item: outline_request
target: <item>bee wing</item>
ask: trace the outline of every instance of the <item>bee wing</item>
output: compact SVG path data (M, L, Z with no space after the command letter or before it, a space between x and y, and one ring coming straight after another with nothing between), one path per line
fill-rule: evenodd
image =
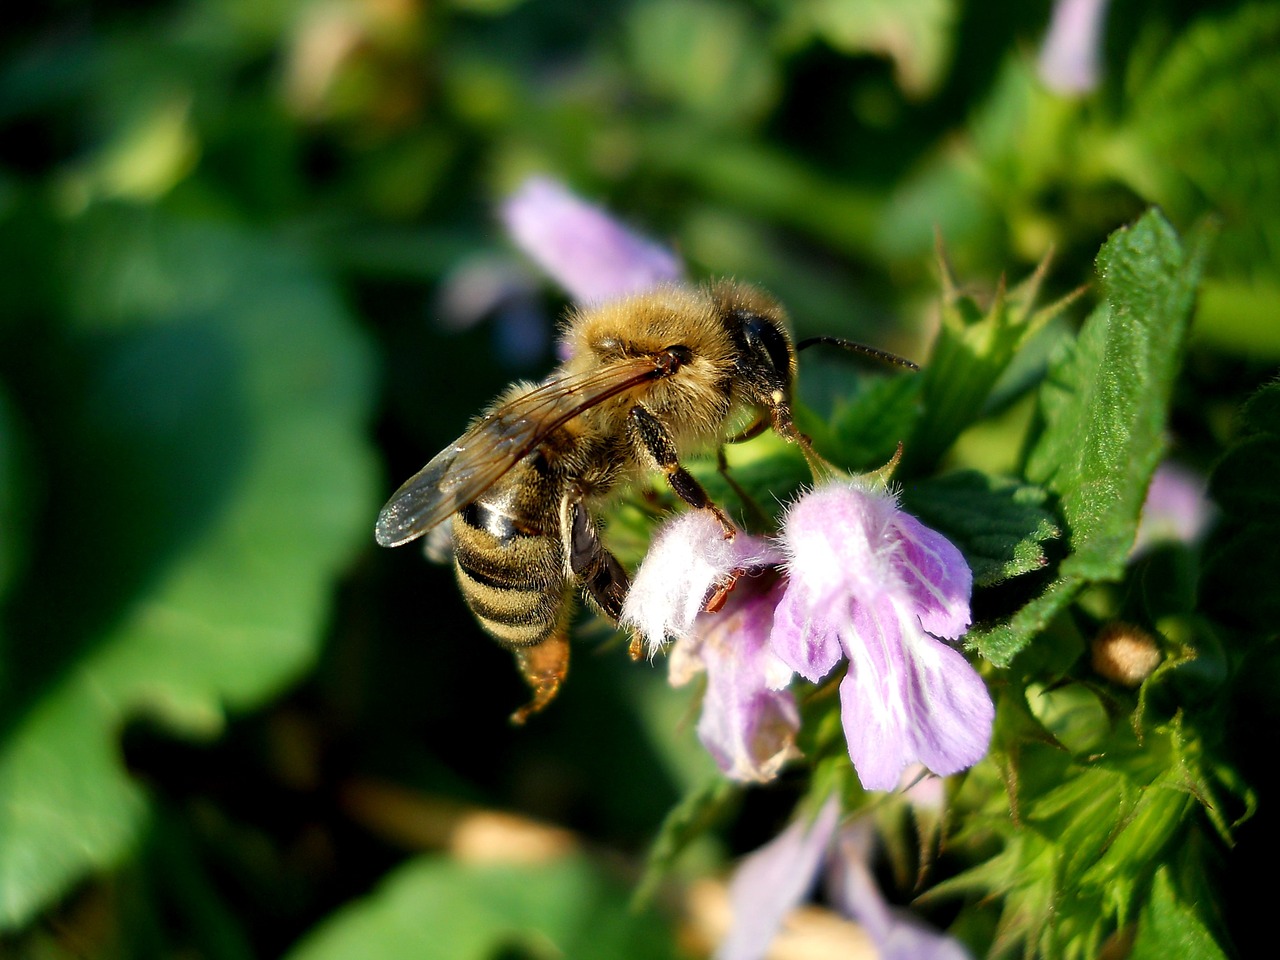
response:
M557 429L581 413L633 387L666 374L662 365L653 356L623 360L577 375L554 378L494 409L398 489L380 512L374 533L381 546L399 546L424 534L482 494Z

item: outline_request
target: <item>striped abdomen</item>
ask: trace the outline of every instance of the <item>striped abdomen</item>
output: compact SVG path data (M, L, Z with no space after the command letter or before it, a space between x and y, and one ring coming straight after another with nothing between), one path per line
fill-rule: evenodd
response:
M513 517L487 497L472 503L453 516L455 566L461 593L483 628L497 641L507 647L527 647L545 640L560 624L568 609L567 597L569 583L560 535L540 531L525 518Z

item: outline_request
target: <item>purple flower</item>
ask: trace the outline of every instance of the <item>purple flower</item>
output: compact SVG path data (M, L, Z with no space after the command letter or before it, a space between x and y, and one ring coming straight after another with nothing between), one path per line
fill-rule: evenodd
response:
M1089 93L1099 83L1103 25L1109 0L1056 0L1049 29L1039 56L1038 70L1042 81L1050 90L1063 95Z
M947 540L898 508L895 498L854 480L831 483L806 495L789 510L782 527L789 582L776 613L771 648L795 671L813 682L829 674L843 657L849 664L840 685L842 719L849 753L865 789L893 790L907 766L917 761L935 773L949 775L973 765L987 753L995 710L982 678L957 650L936 638L960 638L969 624L970 570L957 549Z
M587 304L623 297L683 278L683 266L675 253L627 229L604 211L580 199L561 184L546 177L532 177L501 204L500 216L512 240L577 302Z
M743 781L772 780L787 760L798 754L793 743L800 719L793 695L785 689L792 672L771 652L768 642L781 585L774 568L783 556L770 542L744 533L726 541L720 523L704 510L681 513L658 532L625 601L621 622L636 631L652 657L671 637L676 640L668 666L672 685L681 686L705 670L707 685L697 733L725 775ZM723 600L716 613L704 612L709 601Z
M807 898L826 862L830 898L839 911L860 922L885 960L966 960L970 955L955 939L933 930L906 911L890 906L877 886L869 865L874 852L874 836L867 820L839 827L839 804L835 797L828 800L812 820L798 818L775 839L743 859L731 882L729 892L732 914L730 932L716 953L716 960L761 960L789 913Z
M1207 496L1207 485L1205 479L1191 470L1167 460L1157 468L1152 478L1142 510L1134 544L1131 549L1131 556L1138 556L1159 542L1168 541L1193 544L1201 538L1214 518L1215 508Z
M971 571L953 544L899 509L894 498L854 479L829 483L803 496L787 513L778 545L744 534L726 542L718 523L703 510L685 513L661 529L637 575L621 619L642 637L651 655L670 638L678 638L671 662L672 683L683 683L698 669L705 669L709 683L698 732L723 770L740 779L768 779L792 753L791 738L799 722L787 687L794 672L815 683L848 661L840 687L841 713L849 753L863 786L872 790L893 790L913 762L943 776L965 769L986 755L995 711L983 680L962 655L937 637L958 638L968 626ZM735 585L719 613L704 612L709 598L729 584Z

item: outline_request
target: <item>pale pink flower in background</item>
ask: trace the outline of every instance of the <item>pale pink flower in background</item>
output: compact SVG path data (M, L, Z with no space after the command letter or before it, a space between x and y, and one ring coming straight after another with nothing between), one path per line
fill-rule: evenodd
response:
M828 865L827 893L836 909L859 922L878 948L880 960L969 960L970 953L958 940L934 929L909 911L889 904L876 882L871 866L876 847L876 837L869 820L857 820L841 829L835 839L833 854Z
M1109 0L1056 0L1049 29L1039 54L1038 71L1041 79L1050 90L1065 95L1089 93L1100 81L1103 33Z
M1138 556L1160 542L1191 544L1198 542L1207 531L1215 516L1216 511L1213 503L1207 497L1207 479L1190 469L1167 460L1157 468L1152 478L1143 507L1130 556Z
M762 960L789 913L808 898L826 865L827 891L834 908L862 925L884 960L969 960L969 952L955 939L933 929L906 910L889 905L870 870L876 842L870 821L862 820L840 827L840 802L832 796L812 819L797 818L777 837L742 860L730 884L729 895L732 915L730 931L715 954L716 960Z
M671 251L627 228L602 209L584 201L555 180L545 177L531 177L503 202L499 214L508 233L517 246L578 303L591 304L632 295L683 278L684 272L680 259Z

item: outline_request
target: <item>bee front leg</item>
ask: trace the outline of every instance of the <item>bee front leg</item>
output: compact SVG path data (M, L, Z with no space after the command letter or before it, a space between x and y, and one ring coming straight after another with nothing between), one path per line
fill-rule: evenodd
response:
M726 539L731 539L737 534L737 527L724 511L711 501L704 488L679 462L674 442L666 428L642 405L637 404L630 411L628 418L628 427L632 440L651 462L653 466L665 474L670 486L678 496L692 507L709 510L721 525Z

